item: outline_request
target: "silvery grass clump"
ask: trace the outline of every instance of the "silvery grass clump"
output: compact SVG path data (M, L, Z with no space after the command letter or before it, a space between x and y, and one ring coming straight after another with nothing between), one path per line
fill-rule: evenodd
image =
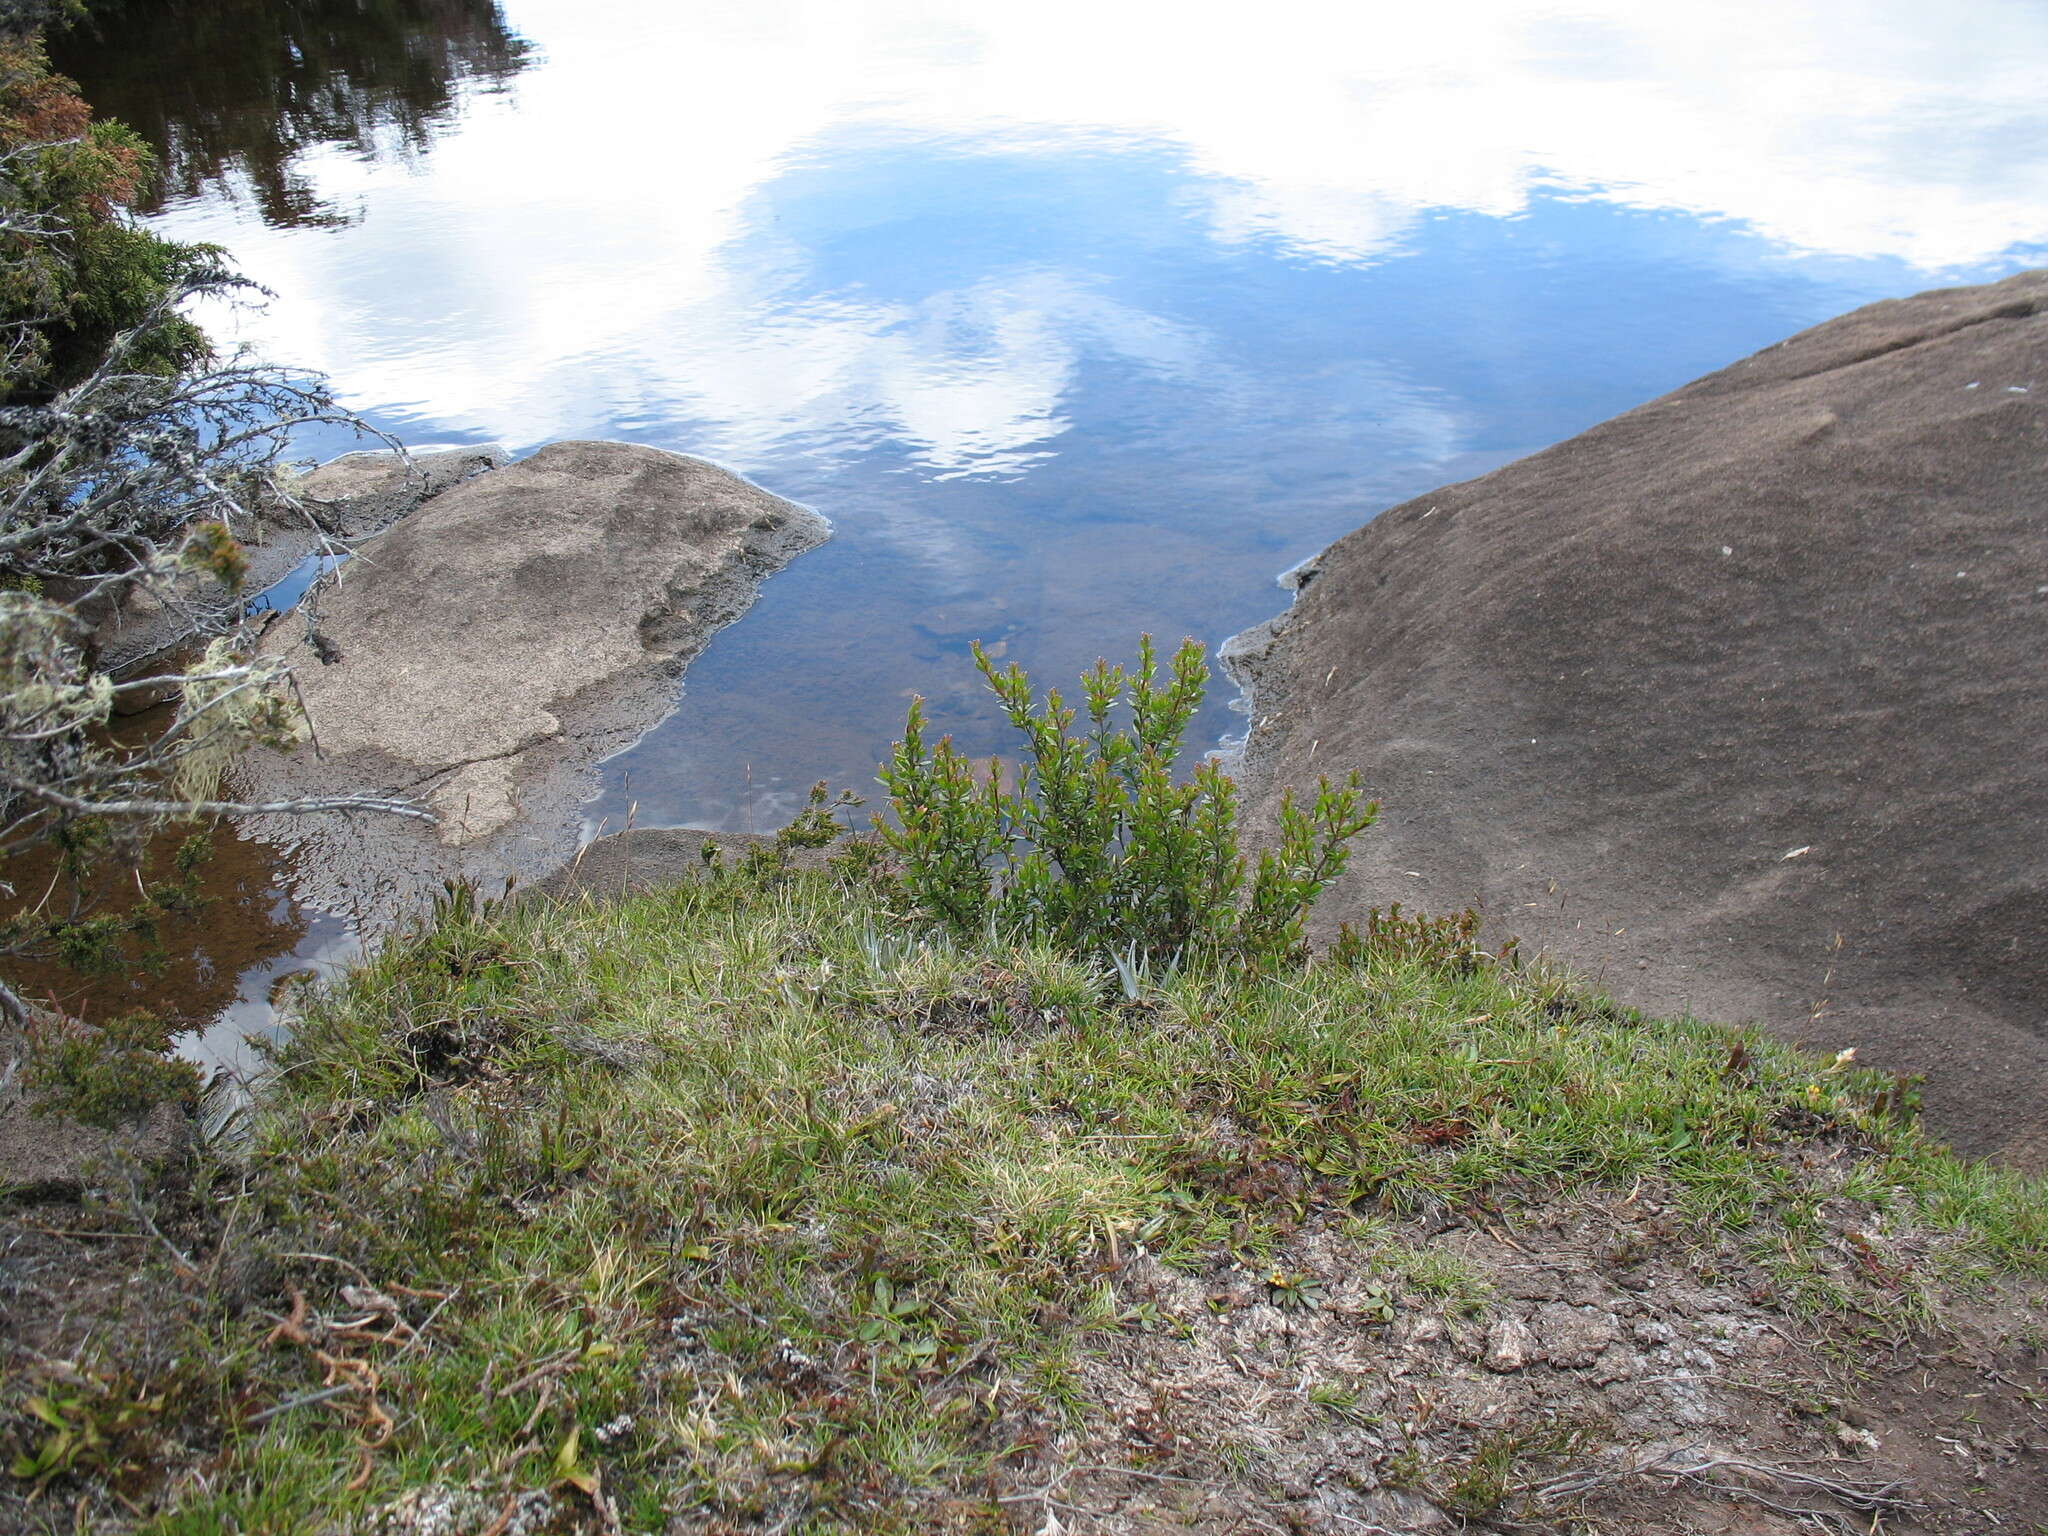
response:
M903 861L905 887L924 909L963 935L992 931L1081 953L1160 963L1207 957L1272 962L1298 951L1307 910L1347 864L1349 840L1376 820L1378 802L1363 802L1356 773L1335 785L1323 778L1308 810L1287 793L1280 808L1278 844L1252 860L1239 848L1239 789L1213 760L1203 760L1182 783L1173 774L1184 731L1201 704L1208 676L1200 644L1187 639L1172 658L1169 678L1160 681L1151 637L1144 636L1134 671L1100 661L1081 678L1088 724L1076 731L1077 712L1053 689L1036 709L1027 675L1016 664L999 671L977 643L975 662L1027 747L1010 789L993 761L983 775L946 737L927 747L922 699L912 700L904 734L879 776L891 793L896 825L876 819L881 834Z

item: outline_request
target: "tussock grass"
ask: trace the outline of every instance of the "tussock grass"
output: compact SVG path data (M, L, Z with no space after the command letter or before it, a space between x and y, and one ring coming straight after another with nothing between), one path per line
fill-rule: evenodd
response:
M889 884L807 874L768 881L712 872L702 881L611 905L450 906L436 927L391 945L310 1010L280 1055L233 1177L215 1175L217 1272L242 1277L198 1314L169 1407L155 1531L337 1530L417 1489L550 1490L565 1511L616 1529L1005 1530L1004 1479L1090 1410L1078 1363L1116 1330L1160 1325L1118 1292L1118 1267L1141 1246L1171 1266L1267 1265L1304 1222L1340 1229L1400 1302L1483 1310L1488 1287L1448 1255L1408 1245L1394 1228L1418 1214L1512 1225L1518 1209L1590 1187L1652 1189L1700 1233L1736 1231L1814 1308L1855 1300L1818 1253L1830 1201L1931 1233L1908 1293L2044 1265L2048 1206L2039 1185L1949 1159L1900 1116L1893 1084L1721 1028L1638 1018L1555 976L1428 954L1187 972L1136 985L1108 963L937 936L921 928ZM278 1323L304 1298L303 1339Z

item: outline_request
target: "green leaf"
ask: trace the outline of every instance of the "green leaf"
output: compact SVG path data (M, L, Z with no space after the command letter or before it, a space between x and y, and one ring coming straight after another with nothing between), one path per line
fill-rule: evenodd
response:
M552 1470L552 1478L555 1483L566 1483L577 1488L589 1496L595 1496L599 1486L599 1477L595 1469L587 1468L580 1463L580 1449L581 1427L579 1423L573 1426L555 1455Z
M63 1431L68 1430L70 1424L48 1397L38 1396L28 1400L25 1406L30 1414L56 1430ZM75 1408L78 1404L74 1402L67 1405Z

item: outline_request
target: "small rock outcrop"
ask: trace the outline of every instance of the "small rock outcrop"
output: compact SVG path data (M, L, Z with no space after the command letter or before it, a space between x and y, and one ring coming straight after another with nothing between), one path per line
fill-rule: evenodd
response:
M263 641L293 664L317 740L287 754L258 752L246 760L239 789L254 798L379 791L424 801L440 818L431 830L381 817L322 818L268 827L265 834L301 842L296 877L301 898L348 915L382 915L448 875L531 875L574 852L586 771L674 708L677 678L713 632L745 611L761 579L827 536L824 520L700 459L619 443L561 442L447 490L373 542Z
M1298 571L1294 607L1231 647L1232 668L1253 694L1246 766L1270 818L1281 788L1356 767L1385 809L1320 913L1327 925L1396 900L1435 911L1479 904L1493 927L1587 970L1628 1003L1767 1027L1876 1067L1925 1074L1929 1120L1963 1149L2048 1165L2048 372L2048 271L1878 304L1822 325L1527 459L1388 511Z
M405 456L385 451L354 452L285 480L291 501L274 509L254 529L238 529L249 570L239 592L199 574L181 576L167 593L138 592L99 625L96 637L102 667L117 674L132 672L201 633L228 627L240 618L244 605L306 562L383 530L446 489L508 461L509 455L495 446L420 451Z
M714 869L741 867L751 855L774 856L788 869L821 870L829 867L839 848L777 847L775 837L736 832L712 832L696 829L647 827L627 830L595 839L578 850L573 859L524 891L526 897L569 901L584 895L603 901L671 887L708 876Z
M357 539L381 532L436 496L472 478L510 462L511 455L496 445L414 451L403 457L384 451L358 451L332 459L298 477L290 487L311 521L324 533L339 539Z

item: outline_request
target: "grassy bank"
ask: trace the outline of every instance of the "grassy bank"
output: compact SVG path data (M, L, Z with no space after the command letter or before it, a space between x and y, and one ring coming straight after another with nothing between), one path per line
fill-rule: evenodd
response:
M188 1175L153 1193L123 1180L61 1221L17 1210L18 1223L78 1247L109 1276L96 1301L18 1320L34 1347L4 1383L16 1528L236 1531L1353 1529L1428 1510L1445 1519L1570 1518L1629 1493L1627 1469L1665 1409L1618 1410L1544 1330L1620 1319L1598 1357L1640 1382L1659 1358L1631 1315L1679 1317L1681 1292L1722 1298L1690 1314L1764 1319L1797 1346L1780 1357L1727 1356L1722 1374L1759 1388L1743 1410L1840 1447L1874 1343L1935 1339L1983 1306L2022 1326L2048 1249L2048 1203L2037 1186L1946 1158L1914 1130L1895 1084L1744 1035L1635 1017L1554 976L1497 966L1448 938L1251 971L1147 977L1058 955L935 938L876 876L721 874L623 903L452 909L310 1006L253 1113L212 1131ZM1395 1390L1421 1378L1515 1388L1493 1411L1423 1418ZM1297 1475L1304 1455L1347 1467L1349 1505ZM1592 1491L1558 1482L1584 1468L1617 1469ZM1506 1322L1527 1316L1534 1354Z

